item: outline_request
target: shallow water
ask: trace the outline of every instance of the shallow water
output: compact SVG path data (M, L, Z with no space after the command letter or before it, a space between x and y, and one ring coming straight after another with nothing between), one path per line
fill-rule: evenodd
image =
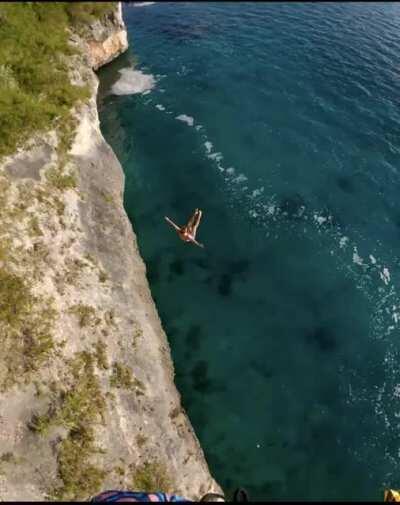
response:
M400 179L399 170L400 4L388 4L158 3L141 7L123 6L131 50L99 73L101 81L99 104L102 131L120 159L126 175L125 207L137 233L153 295L173 351L178 387L213 474L229 494L238 485L246 487L252 499L371 499L381 499L384 486L400 486L400 431L399 311ZM182 243L163 220L164 214L182 224L197 206L205 211L197 238L206 245L205 251ZM133 66L155 81L154 89L121 97L109 93L124 69Z

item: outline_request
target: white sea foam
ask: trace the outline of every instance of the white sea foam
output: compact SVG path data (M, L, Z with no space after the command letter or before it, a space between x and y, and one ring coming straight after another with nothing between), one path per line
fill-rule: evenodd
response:
M353 262L356 264L361 265L359 266L363 265L363 260L359 255L356 247L354 247L353 258Z
M318 223L316 224L321 225L327 221L327 218L326 218L322 216L320 216L316 214L314 214L314 220Z
M390 281L390 274L389 270L385 267L384 267L382 272L380 273L380 277L385 284L386 285L388 285Z
M194 128L198 131L199 131L204 128L203 127L202 125L198 125Z
M345 236L342 236L340 239L339 243L340 247L340 248L344 248L349 240L349 238Z
M207 151L207 153L211 153L213 146L213 145L210 141L206 141L204 144L205 147Z
M231 167L227 168L226 172L231 175L233 175L235 173L235 169L234 167Z
M135 2L134 5L134 7L142 7L149 6L155 4L155 2Z
M298 213L298 217L301 217L304 213L306 209L307 208L303 205L299 207Z
M264 187L259 188L254 190L253 191L251 195L252 198L256 198L256 197L261 195L263 193L264 189Z
M120 69L119 74L120 72L121 76L117 82L111 87L111 92L116 95L127 95L141 93L146 94L154 88L155 84L155 80L153 75L149 74L150 75L145 74L141 71L130 68Z
M190 126L193 126L194 122L194 121L193 117L189 116L185 114L182 114L178 116L177 115L175 119L182 121L186 123Z
M207 155L208 158L214 160L218 162L222 161L223 158L222 153L218 152L214 153Z
M243 174L239 174L239 176L234 179L234 182L238 183L243 182L249 179Z
M165 107L163 105L159 104L158 103L155 107L159 110L161 111L165 111Z
M376 264L377 261L373 255L369 255L370 260L372 264Z

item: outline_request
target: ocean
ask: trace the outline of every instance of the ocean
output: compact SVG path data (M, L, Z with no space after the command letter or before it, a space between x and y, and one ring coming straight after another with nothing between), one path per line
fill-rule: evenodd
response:
M236 487L245 487L253 500L382 500L384 487L400 487L400 158L400 3L354 3L144 2L122 6L131 49L100 72L99 108L102 132L121 162L126 176L125 208L134 227L153 296L171 346L179 391L212 473L229 496ZM197 206L204 211L197 237L206 249L182 243L163 216L183 225Z

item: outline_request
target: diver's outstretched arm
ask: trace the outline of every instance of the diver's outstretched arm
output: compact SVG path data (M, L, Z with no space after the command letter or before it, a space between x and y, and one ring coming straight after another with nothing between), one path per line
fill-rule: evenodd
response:
M181 231L181 228L177 225L170 219L166 216L165 215L165 220L174 227L176 231Z

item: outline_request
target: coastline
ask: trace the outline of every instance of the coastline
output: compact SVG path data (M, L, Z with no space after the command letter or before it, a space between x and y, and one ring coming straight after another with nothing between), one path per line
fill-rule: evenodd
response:
M5 500L41 500L55 495L59 499L76 499L107 488L133 488L144 463L152 466L168 486L164 491L170 491L194 500L208 492L219 492L220 488L210 475L202 450L188 418L180 403L180 395L174 384L174 371L168 342L148 285L145 265L139 253L135 233L123 206L124 175L121 165L101 133L96 101L99 81L92 69L107 63L124 51L123 21L120 4L112 22L116 28L105 40L98 25L99 40L86 46L86 54L74 57L74 81L89 84L90 100L74 112L76 126L67 164L68 175L60 175L49 192L49 172L58 164L57 137L54 131L36 137L30 145L5 159L0 166L0 174L7 182L8 205L17 206L27 188L30 193L29 204L15 227L15 216L10 214L7 231L15 261L14 272L22 277L33 273L32 293L54 308L51 318L52 344L42 364L22 382L17 378L0 396L0 442L5 453L14 455L9 461L2 461L0 476L0 499ZM90 475L92 488L75 489L67 486L63 471L63 452L71 434L70 422L63 418L65 399L79 391L86 369L95 384L96 404L89 404L94 399L85 397L85 402L95 409L90 422L100 453L93 448L80 468L83 476ZM45 431L32 430L32 418L48 421ZM27 234L28 219L35 218L39 232ZM90 358L76 374L75 358ZM78 409L73 415L79 420L88 414ZM32 263L35 251L46 249L44 253ZM75 44L82 45L80 37L73 37Z

